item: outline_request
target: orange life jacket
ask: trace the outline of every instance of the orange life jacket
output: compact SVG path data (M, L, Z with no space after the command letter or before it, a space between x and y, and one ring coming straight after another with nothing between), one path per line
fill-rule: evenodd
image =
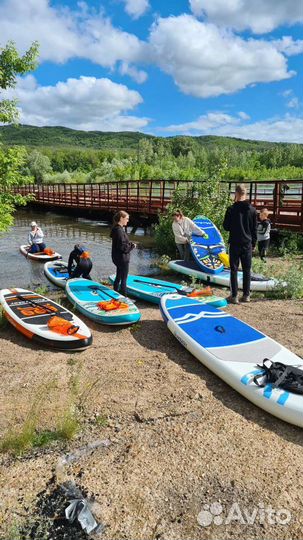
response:
M55 254L55 251L51 248L45 248L43 251L43 253L50 256Z
M113 300L100 302L97 305L100 310L109 311L121 309L126 309L130 306L126 303L124 303L114 299Z
M90 257L90 253L88 251L84 251L80 256L80 259L89 259Z
M210 296L214 293L213 292L210 286L208 286L201 290L195 290L187 295L189 297L209 296Z
M51 331L64 335L71 335L75 334L79 330L79 326L74 325L73 323L61 317L57 316L52 316L48 321L48 327Z

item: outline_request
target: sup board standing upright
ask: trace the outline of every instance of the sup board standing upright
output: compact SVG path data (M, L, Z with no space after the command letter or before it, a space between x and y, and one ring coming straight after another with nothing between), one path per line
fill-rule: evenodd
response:
M217 274L224 270L224 266L219 257L219 253L226 253L224 241L220 232L213 222L208 218L204 216L198 216L193 220L195 225L205 232L206 236L207 237L199 236L194 233L192 235L190 243L191 251L194 259L203 272L213 274Z
M16 289L2 289L0 292L0 301L7 319L15 328L28 338L41 345L62 350L79 350L88 347L92 342L92 336L90 331L86 325L75 315L65 308L49 299L34 292L19 288Z
M265 357L273 362L281 362L288 365L294 365L303 369L303 360L287 349L266 335L234 317L228 313L207 305L202 305L193 299L187 298L175 294L164 296L161 300L161 310L162 316L169 329L180 343L187 349L203 364L236 390L256 405L277 417L290 423L303 427L303 396L268 384L263 388L256 385L253 380L255 375L262 374L263 370L256 364L262 364Z

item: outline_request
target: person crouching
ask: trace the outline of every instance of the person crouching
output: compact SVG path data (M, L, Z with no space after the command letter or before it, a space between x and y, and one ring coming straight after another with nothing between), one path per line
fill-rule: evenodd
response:
M83 277L83 278L91 280L90 273L93 265L90 256L89 252L85 250L84 246L80 244L76 244L72 252L70 253L68 263L68 269L69 277L72 278Z

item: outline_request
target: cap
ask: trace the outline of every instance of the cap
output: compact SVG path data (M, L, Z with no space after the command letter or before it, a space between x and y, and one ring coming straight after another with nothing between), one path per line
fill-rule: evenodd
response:
M82 254L85 250L84 246L80 244L76 244L74 247L75 250L78 251L79 254Z
M37 226L37 223L34 221L31 222L31 227L33 227Z

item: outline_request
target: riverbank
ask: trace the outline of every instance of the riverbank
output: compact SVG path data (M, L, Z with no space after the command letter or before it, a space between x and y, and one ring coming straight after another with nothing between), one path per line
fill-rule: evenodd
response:
M95 497L94 514L106 526L103 539L201 539L301 539L303 514L302 445L302 430L278 420L248 402L195 360L174 338L163 323L157 307L137 301L143 320L131 328L116 329L99 326L89 321L94 337L93 345L85 352L72 354L38 349L9 326L1 330L0 341L2 357L0 389L1 393L0 435L24 426L31 410L38 430L52 431L70 408L77 407L80 423L79 433L69 442L54 441L44 448L33 449L18 458L2 453L0 484L0 538L11 540L30 538L55 540L87 538L85 534L72 528L59 518L62 507L62 498L58 497L58 488L65 480L73 480L87 496ZM297 354L303 356L302 333L303 301L292 301L254 299L251 304L227 307L229 311L277 340ZM111 441L109 448L99 447L63 467L63 456L99 439ZM290 523L283 525L284 513L262 516L269 506L277 512L285 508ZM207 524L217 512L216 522L204 527L198 523L197 516ZM27 534L16 533L22 522L26 523ZM227 516L232 511L231 524L220 524ZM255 516L250 526L245 511ZM226 295L228 291L220 289L214 293Z

